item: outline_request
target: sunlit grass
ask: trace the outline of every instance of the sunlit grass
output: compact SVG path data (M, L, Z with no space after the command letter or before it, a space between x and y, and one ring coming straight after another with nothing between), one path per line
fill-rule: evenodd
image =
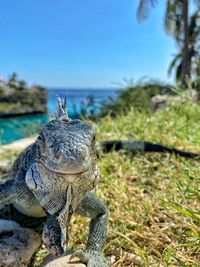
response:
M19 155L20 151L20 150L3 149L1 149L1 148L1 144L0 147L1 151L0 149L0 162L1 160L6 161L4 160L8 161L12 161L10 162L14 161L15 158Z
M187 160L173 155L149 153L145 154L138 153L134 156L128 155L122 152L114 152L102 156L99 163L103 176L103 180L98 188L97 192L108 206L110 211L110 222L109 241L106 247L106 253L110 253L117 248L123 251L133 252L138 255L143 259L144 266L200 266L200 185L200 169L199 160ZM181 149L193 151L200 151L200 126L199 122L200 114L200 106L196 103L186 101L175 106L170 106L150 116L132 111L126 116L120 116L115 120L108 117L103 119L96 127L98 136L100 140L115 139L126 139L131 138L141 140L146 140L163 144ZM125 263L119 262L118 266L131 266L130 262Z
M126 252L133 253L140 257L138 261L143 266L200 266L200 168L199 159L187 160L174 155L154 153L137 153L131 156L122 151L114 152L107 154L102 154L98 160L98 164L101 170L102 176L101 182L96 190L97 195L102 199L109 209L109 224L108 237L105 249L106 255L118 255L112 265L113 267L120 266L137 266L125 257ZM163 144L181 149L200 152L200 105L189 101L173 106L169 106L165 109L150 115L139 113L133 110L126 116L120 115L115 119L105 117L95 124L98 140L125 139L131 139L146 140ZM88 220L79 216L74 216L72 222L70 230L70 244L75 247L84 247L88 232ZM46 249L41 249L36 255L32 266L37 267L47 253Z

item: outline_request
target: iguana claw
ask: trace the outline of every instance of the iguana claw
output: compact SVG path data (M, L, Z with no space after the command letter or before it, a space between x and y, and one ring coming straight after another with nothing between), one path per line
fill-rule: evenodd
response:
M93 251L89 251L77 250L71 255L70 260L74 258L74 257L78 257L80 260L82 262L87 264L87 267L109 267L109 264L107 259L103 256L97 252Z

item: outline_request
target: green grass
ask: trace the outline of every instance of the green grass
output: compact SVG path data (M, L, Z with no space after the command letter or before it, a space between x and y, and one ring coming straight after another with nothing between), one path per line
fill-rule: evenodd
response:
M0 161L11 161L11 162L15 160L15 158L19 155L20 151L20 150L3 149L1 149L1 148L1 144L0 147L1 151L0 149Z
M103 177L97 192L108 206L110 211L110 226L109 237L106 249L107 254L112 253L112 250L118 249L122 250L121 259L124 252L134 252L142 258L145 266L200 266L200 170L199 160L187 160L173 155L150 153L143 154L139 153L134 156L128 155L122 152L114 152L100 156L99 164ZM200 152L200 105L186 100L182 102L150 115L132 110L125 116L121 115L114 120L109 117L103 118L96 126L97 135L99 140L134 138L140 140L145 140L156 142L186 150ZM118 266L133 266L128 262L120 263L120 257Z
M200 220L199 206L200 194L200 171L199 160L187 160L173 155L149 153L147 154L137 154L133 157L122 152L113 152L112 154L102 155L99 163L103 176L102 182L98 188L97 192L104 200L107 204L110 210L110 224L109 241L106 248L108 254L117 248L123 251L130 251L140 255L146 266L200 266L200 236L199 232ZM145 140L156 142L186 150L194 151L200 151L200 126L199 122L200 114L200 105L186 100L181 103L173 106L169 106L165 109L150 115L132 110L125 116L121 115L115 119L108 117L102 119L96 126L97 135L99 140L123 139L134 138L140 140ZM119 263L119 266L126 266L127 263ZM127 266L131 266L128 262Z
M109 211L109 226L108 237L105 249L106 255L118 254L112 266L137 266L125 258L127 252L133 253L141 258L142 266L162 266L166 267L183 266L200 266L200 168L199 159L187 160L174 155L154 153L137 153L131 156L122 151L114 152L107 154L102 154L98 160L102 175L101 182L95 191L108 207ZM187 100L175 106L170 106L151 115L132 110L126 115L119 115L114 119L108 116L98 121L95 125L98 140L125 139L132 138L160 143L181 149L200 152L200 105ZM83 248L86 241L88 220L75 215L72 220L70 231L70 245ZM37 267L47 252L43 247L35 256L32 266Z

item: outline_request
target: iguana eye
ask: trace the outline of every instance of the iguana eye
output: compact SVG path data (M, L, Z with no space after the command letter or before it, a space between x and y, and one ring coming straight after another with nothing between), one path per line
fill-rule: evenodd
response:
M96 136L94 134L92 141L92 143L95 143L96 139Z
M39 141L44 142L44 138L43 135L39 135L37 139Z
M39 137L37 138L39 141L43 141L43 140L41 136L37 136Z

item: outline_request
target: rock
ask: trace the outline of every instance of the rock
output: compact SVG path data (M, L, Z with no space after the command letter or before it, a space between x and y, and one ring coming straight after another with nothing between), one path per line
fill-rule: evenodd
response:
M27 267L29 263L32 256L40 246L41 242L40 236L31 229L23 228L13 221L3 220L1 218L0 223L0 267Z
M185 90L185 96L188 98L193 99L191 100L196 101L200 100L200 95L199 91L198 91L194 89L189 89Z
M10 220L0 219L0 234L3 233L7 232L14 231L20 228L20 225L19 224L15 222ZM0 241L1 243L1 238Z
M182 95L167 94L161 95L156 95L151 98L151 103L150 103L152 111L156 111L157 109L161 109L166 107L166 105L168 102L173 103L175 103L179 101L183 98L188 98L192 100L192 101L196 101L200 100L200 93L196 90L190 89L188 89L184 91Z
M40 266L41 267L86 267L86 265L82 263L79 262L81 261L77 258L73 258L69 263L69 261L71 254L64 256L59 257L55 257L50 254L48 254L44 261Z
M151 108L151 109L153 112L159 109L162 109L166 107L167 102L177 102L181 100L181 97L177 95L173 96L175 95L156 95L151 98L151 104L150 102Z

